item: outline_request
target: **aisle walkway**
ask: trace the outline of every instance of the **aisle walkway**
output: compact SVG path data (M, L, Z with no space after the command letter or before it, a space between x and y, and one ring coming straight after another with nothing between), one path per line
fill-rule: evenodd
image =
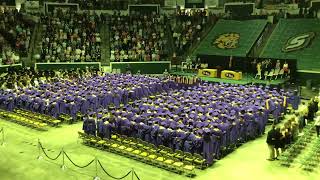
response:
M63 171L60 167L62 161L61 157L54 161L49 160L45 157L41 160L36 159L38 155L37 144L37 139L40 138L43 146L49 149L48 154L53 157L59 153L59 149L63 147L74 162L82 166L89 162L96 156L103 164L106 170L114 176L119 177L125 174L133 168L134 168L141 180L184 180L188 178L157 168L124 157L85 146L80 143L78 139L77 131L81 129L82 124L66 125L60 128L51 128L46 132L41 132L24 127L13 123L0 120L0 128L4 127L6 139L5 145L0 147L0 180L27 180L35 179L40 180L44 179L48 180L73 179L92 179L95 175L95 166L93 164L86 168L82 169L77 168L69 162L66 163L67 169ZM253 141L249 142L239 148L235 151L206 170L202 171L198 171L195 180L204 180L213 179L218 180L222 179L226 180L233 179L241 180L260 179L283 179L316 180L320 173L308 174L299 169L288 169L279 166L277 162L271 162L266 160L268 152L265 142L265 136ZM98 176L102 179L111 179L99 169ZM131 180L131 176L123 179Z

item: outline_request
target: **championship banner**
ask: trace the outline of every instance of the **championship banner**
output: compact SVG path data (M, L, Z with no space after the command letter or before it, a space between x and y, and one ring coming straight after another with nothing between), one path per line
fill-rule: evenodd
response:
M213 78L217 77L217 69L199 69L198 73L198 77L213 77Z
M226 79L241 80L242 78L242 72L238 72L227 70L225 70L221 72L221 77L222 79Z

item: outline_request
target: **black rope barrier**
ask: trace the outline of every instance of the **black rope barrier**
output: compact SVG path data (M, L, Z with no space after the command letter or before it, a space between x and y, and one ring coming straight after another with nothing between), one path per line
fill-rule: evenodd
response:
M140 180L140 179L134 170L133 171L133 172L135 176L138 180Z
M83 168L87 167L92 164L95 160L94 158L92 161L90 161L87 165L81 166L80 166L74 163L71 159L67 154L68 153L64 152L65 155L69 160L72 164L79 168Z
M78 165L72 161L68 154L62 149L59 153L55 158L50 157L45 151L45 149L42 145L39 139L38 141L39 157L37 158L41 157L40 154L40 148L42 151L48 159L53 160L57 160L62 154L63 156L63 163L62 167L64 167L64 155L66 156L71 163L75 166L79 168L85 168L89 166L94 162L96 162L96 177L97 175L97 164L98 162L100 166L104 172L105 173L110 177L114 179L120 180L132 174L132 179L134 175L138 180L140 180L140 179L136 173L133 169L123 176L119 178L115 177L108 173L102 165L100 161L96 158L92 160L87 164L83 166ZM0 132L1 134L3 127Z
M62 151L60 151L58 155L54 158L49 157L45 151L45 150L40 142L39 141L39 145L46 157L50 159L51 160L55 160L59 158L62 153Z
M131 173L132 173L132 170L127 173L127 174L122 177L118 178L111 175L106 171L99 160L97 160L100 166L105 173L110 177L114 179L118 179L118 180L122 179L126 177Z

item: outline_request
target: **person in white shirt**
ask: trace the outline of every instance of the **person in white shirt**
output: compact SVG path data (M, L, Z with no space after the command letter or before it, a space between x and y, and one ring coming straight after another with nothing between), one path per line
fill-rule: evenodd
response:
M35 78L34 81L34 86L37 87L39 86L39 83L37 78Z
M318 138L320 134L320 111L319 111L315 114L317 115L315 119L315 124L314 124L316 128L317 136Z

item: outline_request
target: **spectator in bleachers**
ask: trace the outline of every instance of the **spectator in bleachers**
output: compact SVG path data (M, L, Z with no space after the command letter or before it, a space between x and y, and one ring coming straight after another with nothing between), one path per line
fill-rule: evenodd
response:
M165 37L166 28L165 21L165 16L154 13L147 15L136 12L129 16L123 16L115 13L111 18L110 33L110 60L115 62L138 61L159 61L162 57L166 56L164 50L167 44L167 40Z
M67 2L72 3L79 3L81 9L92 9L111 10L115 10L115 9L119 10L123 10L127 9L129 4L160 4L162 7L164 4L164 0L70 0Z
M18 55L13 51L9 48L5 49L4 48L0 54L0 66L1 64L6 65L16 64L20 63L20 59L19 55Z
M206 11L207 10L192 10L188 11L183 9L178 12L176 16L175 20L172 25L172 35L175 47L179 56L183 55L183 54L191 48L193 44L194 43L201 40L201 33L208 27L216 21L217 21L217 19L215 15L211 13L210 12L209 17Z
M11 9L5 8L3 12L0 12L0 33L5 39L8 43L10 47L11 47L14 54L16 53L20 55L21 56L27 56L27 53L29 48L32 30L34 23L30 21L25 19L23 14L19 12L15 9Z
M6 72L2 74L0 74L0 89L15 89L28 87L39 86L39 84L49 83L51 82L55 82L59 80L69 80L80 79L88 77L95 76L100 72L93 69L89 69L81 70L78 69L74 70L60 70L52 71L54 70L42 71L36 71L32 69L10 69Z
M43 24L43 31L42 46L41 59L47 62L74 62L93 61L93 62L101 60L101 51L100 44L101 40L97 25L99 22L99 16L95 15L90 15L89 12L81 13L76 12L72 11L63 11L60 9L55 11L51 14L41 16L41 21Z

